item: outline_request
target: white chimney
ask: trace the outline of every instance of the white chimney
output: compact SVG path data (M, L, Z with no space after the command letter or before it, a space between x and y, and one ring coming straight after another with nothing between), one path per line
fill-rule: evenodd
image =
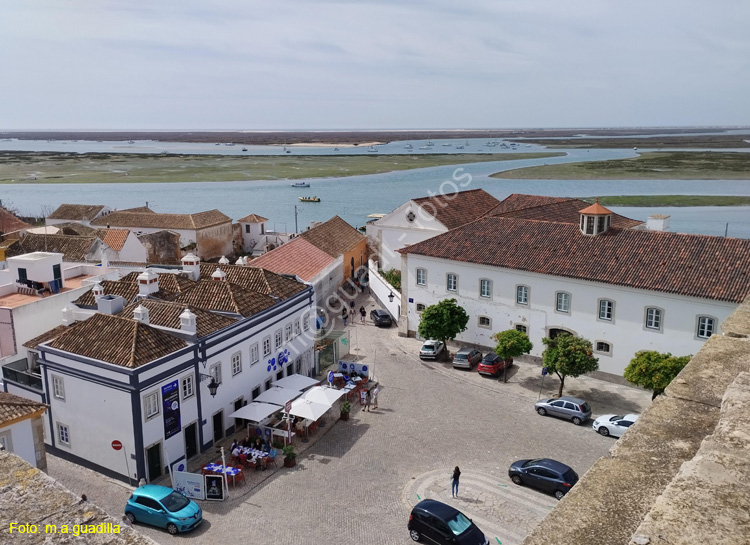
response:
M139 305L134 311L133 317L135 320L145 324L149 324L149 310L142 305Z
M111 315L119 313L125 306L125 299L122 297L117 295L109 294L110 295L105 295L99 298L97 302L98 311L103 314L109 314Z
M239 265L241 266L245 264L244 257L242 256L236 260L235 265Z
M159 290L158 281L158 274L150 269L146 269L143 273L139 274L137 278L139 294L143 296L149 295L155 293Z
M218 262L220 264L228 264L230 263L228 259L224 256L222 256Z
M184 271L188 271L192 273L192 278L194 281L198 281L200 277L200 259L192 253L189 253L181 259L182 267Z
M219 282L224 282L226 279L226 274L221 269L217 268L213 274L211 275L213 280Z
M669 231L669 225L670 215L652 215L648 217L646 224L647 229L653 231Z
M186 308L183 313L179 316L180 320L180 329L186 332L193 334L197 333L196 315Z
M62 313L63 317L62 320L62 325L69 326L75 323L74 312L72 309L67 306L62 309Z
M104 289L100 282L96 282L92 288L92 292L94 296L95 302L99 303L98 302L103 295L104 297Z

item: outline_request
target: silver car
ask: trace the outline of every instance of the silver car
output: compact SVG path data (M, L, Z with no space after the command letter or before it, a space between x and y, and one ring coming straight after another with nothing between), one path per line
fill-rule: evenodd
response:
M567 396L562 396L558 398L543 399L536 402L535 406L537 413L543 416L549 415L567 419L572 421L575 425L579 425L588 420L591 415L591 409L587 402L581 399Z

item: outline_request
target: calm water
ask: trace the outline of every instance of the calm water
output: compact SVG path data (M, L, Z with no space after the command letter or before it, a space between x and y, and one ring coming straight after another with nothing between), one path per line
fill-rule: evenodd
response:
M354 226L364 225L368 214L389 212L409 199L435 193L482 188L500 200L513 193L576 197L653 194L750 195L750 181L702 181L680 180L652 181L634 180L608 181L502 180L488 177L491 173L523 166L631 157L636 156L633 150L568 150L566 157L456 165L344 178L310 179L310 189L292 189L290 181L251 181L196 183L144 184L111 183L105 184L54 184L41 185L21 184L0 186L0 199L26 215L39 215L43 208L52 210L63 203L105 204L117 208L141 206L147 202L156 212L191 213L216 208L235 220L254 212L270 219L269 226L281 231L294 231L296 204L298 228L303 230L312 220L325 220L337 214ZM728 236L750 238L750 207L640 208L615 208L616 212L642 221L655 212L671 215L671 231L723 235L728 226ZM35 142L34 146L69 146L72 151L94 151L94 147L115 144L92 142ZM192 148L216 149L215 153L243 153L238 146L174 143L181 154ZM441 153L467 152L466 140L435 141L431 149ZM333 153L331 148L307 148L293 148L307 154ZM0 149L31 149L20 145L29 142L0 142ZM300 203L298 196L315 195L321 198L321 203ZM368 153L366 148L340 148L350 153ZM403 151L404 143L392 143L381 147L385 151L389 146ZM519 147L519 151L542 151L541 146ZM269 147L282 154L279 146L257 146L266 154ZM426 142L411 141L416 154ZM478 150L482 141L470 140L468 146ZM144 142L131 145L146 153ZM456 143L464 144L465 150L455 150ZM168 143L157 143L161 152ZM490 149L495 152L504 151L495 147ZM442 143L453 143L450 148Z

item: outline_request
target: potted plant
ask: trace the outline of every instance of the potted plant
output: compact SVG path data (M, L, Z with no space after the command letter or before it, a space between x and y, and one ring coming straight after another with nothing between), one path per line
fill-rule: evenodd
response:
M284 455L284 467L294 467L296 464L296 458L297 454L294 450L294 445L288 445L284 446L282 450Z
M349 414L351 410L351 405L349 401L343 401L345 402L341 403L340 410L340 419L343 420L348 420L349 418Z

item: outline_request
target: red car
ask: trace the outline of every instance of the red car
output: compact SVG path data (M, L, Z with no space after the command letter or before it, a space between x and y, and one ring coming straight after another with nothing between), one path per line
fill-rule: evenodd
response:
M506 365L509 369L513 364L513 357L506 360L501 359L498 355L493 352L488 352L484 357L478 366L478 372L483 375L497 377L505 369Z

